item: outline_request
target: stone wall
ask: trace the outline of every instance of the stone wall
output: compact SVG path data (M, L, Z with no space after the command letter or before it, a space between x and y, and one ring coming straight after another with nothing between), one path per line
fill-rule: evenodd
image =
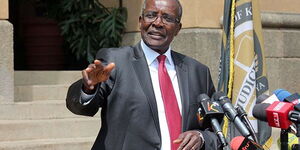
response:
M13 102L14 98L14 78L13 59L13 28L12 24L5 20L0 20L0 103L3 102Z
M182 19L183 28L221 28L219 21L223 14L224 0L213 0L209 1L205 0L180 0L184 11ZM260 10L264 12L270 12L291 13L300 13L299 4L300 6L300 0L258 0L260 6ZM127 8L128 12L127 26L126 31L129 32L134 32L139 30L138 25L138 19L141 12L141 7L144 0L123 0L123 6ZM98 0L103 4L108 7L119 7L119 1L105 0Z
M300 72L300 14L274 13L263 13L262 16L263 32L265 47L267 74L269 81L269 87L270 91L280 88L286 89L292 93L296 92L300 92L300 79L299 81ZM192 28L190 29L182 29L179 34L175 39L171 47L176 51L177 51L192 57L205 64L210 67L215 86L217 86L218 81L218 71L220 52L221 45L222 29L217 29ZM123 45L132 45L138 42L140 38L140 34L137 32L132 33L128 33L124 36Z

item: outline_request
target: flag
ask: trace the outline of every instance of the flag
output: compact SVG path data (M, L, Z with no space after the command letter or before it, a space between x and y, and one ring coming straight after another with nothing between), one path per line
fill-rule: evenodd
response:
M257 0L225 0L224 6L223 25L223 32L221 52L219 74L218 91L223 91L232 100L232 104L240 106L246 110L248 117L258 136L259 143L265 146L266 148L271 146L272 142L271 134L272 130L267 124L267 123L256 120L252 115L252 110L255 104L257 97L262 94L269 94L268 82L266 74L264 51L264 47L260 15L259 5ZM224 120L223 130L228 139L231 139L239 134L232 124L226 119Z

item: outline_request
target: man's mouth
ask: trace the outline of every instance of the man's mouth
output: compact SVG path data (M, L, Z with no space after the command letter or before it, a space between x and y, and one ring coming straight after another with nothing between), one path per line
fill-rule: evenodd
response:
M165 35L159 32L155 32L151 31L149 33L148 31L148 36L149 34L151 38L156 39L160 39L165 38Z

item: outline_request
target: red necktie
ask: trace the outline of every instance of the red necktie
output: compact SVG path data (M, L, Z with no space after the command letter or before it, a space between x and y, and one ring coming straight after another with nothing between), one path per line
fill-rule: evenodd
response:
M180 144L173 144L173 141L178 138L178 137L181 132L181 116L175 94L171 80L169 76L166 68L165 65L166 56L165 55L161 55L157 57L159 64L158 71L160 88L162 97L164 103L165 113L167 121L170 136L171 144L171 150L177 150Z

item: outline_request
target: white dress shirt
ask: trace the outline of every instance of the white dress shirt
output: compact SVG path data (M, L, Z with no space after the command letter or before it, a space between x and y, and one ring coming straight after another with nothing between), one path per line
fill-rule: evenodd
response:
M156 100L158 112L160 130L161 132L161 139L162 141L161 150L169 150L171 149L170 144L170 137L166 118L165 113L164 105L160 89L159 83L158 72L158 68L159 64L157 58L160 54L151 49L142 41L141 40L141 45L146 58L147 63L149 68L151 79ZM174 63L171 54L170 46L169 48L165 53L166 59L165 64L173 86L177 101L180 112L182 115L182 109L181 100L178 82L177 76Z

